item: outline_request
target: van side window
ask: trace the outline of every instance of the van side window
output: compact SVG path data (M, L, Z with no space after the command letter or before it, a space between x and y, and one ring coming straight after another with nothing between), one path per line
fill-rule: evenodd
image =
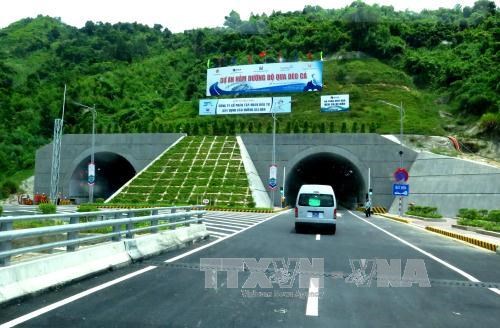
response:
M298 201L299 206L323 207L333 207L334 205L333 195L321 194L300 194L299 199L299 203Z

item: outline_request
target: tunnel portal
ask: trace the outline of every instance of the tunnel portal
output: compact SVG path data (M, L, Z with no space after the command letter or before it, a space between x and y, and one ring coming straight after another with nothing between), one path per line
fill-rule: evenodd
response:
M128 160L118 154L110 152L97 152L95 155L95 163L96 167L95 172L94 200L100 198L106 199L110 196L135 175L135 170ZM87 181L88 173L88 165L90 162L90 156L86 156L77 166L73 172L70 182L69 197L78 201L82 201L88 198L88 185Z
M333 187L337 201L340 205L349 208L354 208L358 203L362 203L364 200L366 189L364 180L359 168L347 159L334 153L324 152L310 155L301 160L287 173L285 187L285 191L286 203L291 206L295 206L296 198L298 191L303 184L319 184L330 185Z

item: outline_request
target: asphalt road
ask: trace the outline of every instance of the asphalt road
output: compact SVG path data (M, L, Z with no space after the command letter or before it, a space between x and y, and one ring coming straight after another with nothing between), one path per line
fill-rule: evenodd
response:
M497 327L500 320L500 290L488 288L500 285L500 258L496 254L386 219L374 217L366 221L347 211L341 211L336 235L324 235L319 231L312 230L302 234L295 234L293 226L293 214L288 212L273 218L260 220L256 225L188 248L156 257L23 300L0 308L0 324L18 319L23 327L282 327ZM281 270L272 266L256 273L274 280L271 288L244 288L255 271L238 272L238 288L228 288L228 273L222 272L217 273L217 288L205 288L205 272L199 268L201 258L210 259L228 258L273 259L317 258L324 259L323 287L313 294L316 278L310 278L306 288L299 288L298 278L290 289L280 286L275 280ZM359 259L376 260L401 260L403 273L408 263L423 263L431 287L419 287L417 283L409 287L377 287L380 277L376 275L368 279L369 268L361 271L371 286L357 286L353 281L353 267L358 270ZM491 285L469 284L476 279Z

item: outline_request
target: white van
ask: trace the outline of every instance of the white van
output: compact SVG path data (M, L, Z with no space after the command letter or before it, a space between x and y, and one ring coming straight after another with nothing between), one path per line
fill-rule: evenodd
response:
M336 198L332 187L328 185L302 185L297 196L295 211L295 228L297 233L303 225L315 225L327 227L331 233L335 234L336 228Z

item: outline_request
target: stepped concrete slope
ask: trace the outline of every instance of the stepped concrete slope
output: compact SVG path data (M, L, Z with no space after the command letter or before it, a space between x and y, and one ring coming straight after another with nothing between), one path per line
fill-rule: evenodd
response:
M460 208L495 209L500 209L500 169L483 164L430 153L422 152L417 157L410 170L410 195L404 203L405 211L409 202L425 206L436 206L442 215L448 217L454 217ZM390 208L390 213L397 213L399 204L397 199Z
M107 198L115 191L183 135L179 133L167 134L157 133L159 134L145 133L143 134L95 134L95 141L96 183L94 191L94 198ZM62 137L59 190L63 196L74 199L79 202L88 200L88 186L86 182L88 173L87 166L90 161L91 149L91 134L74 135L70 134ZM52 143L38 149L36 156L34 193L50 194L50 182L52 154Z
M144 203L169 205L174 204L200 204L204 199L208 200L210 205L220 206L243 207L255 206L249 186L249 180L242 160L238 143L235 136L217 136L206 137L196 136L183 138L160 156L146 169L138 175L110 201L116 203ZM265 205L269 207L269 201Z
M266 207L270 206L271 201L267 193L262 181L259 176L251 158L243 142L238 135L237 140L240 150L241 157L243 162L249 183L250 191L251 189L253 199L256 204L256 207Z

